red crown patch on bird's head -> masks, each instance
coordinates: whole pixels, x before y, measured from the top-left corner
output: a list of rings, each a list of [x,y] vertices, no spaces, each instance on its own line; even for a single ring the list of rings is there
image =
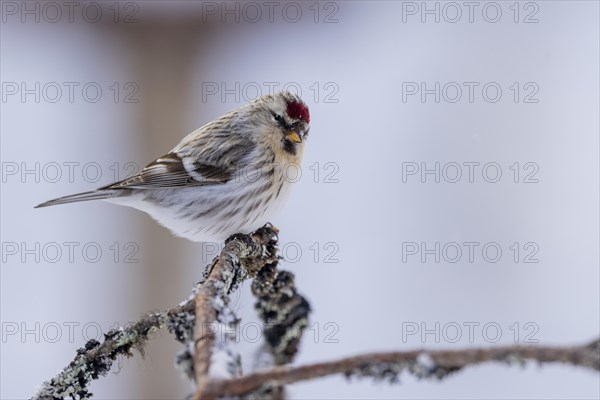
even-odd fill
[[[297,119],[304,120],[307,124],[310,123],[310,117],[308,108],[304,104],[299,102],[292,101],[287,103],[287,114],[292,118]]]

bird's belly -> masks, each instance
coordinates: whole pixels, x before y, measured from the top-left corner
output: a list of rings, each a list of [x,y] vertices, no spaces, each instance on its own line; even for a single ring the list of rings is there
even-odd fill
[[[289,195],[293,183],[277,178],[275,182],[266,180],[243,185],[234,182],[218,185],[179,189],[140,190],[130,196],[112,198],[106,201],[136,208],[147,213],[157,221],[177,235],[198,242],[213,242],[220,243],[234,233],[248,233],[264,225],[285,203]]]

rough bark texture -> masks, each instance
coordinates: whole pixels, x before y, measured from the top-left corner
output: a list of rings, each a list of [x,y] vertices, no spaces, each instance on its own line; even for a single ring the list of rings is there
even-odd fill
[[[237,288],[242,281],[249,277],[253,277],[267,264],[276,262],[277,258],[276,250],[277,232],[272,226],[266,226],[249,235],[236,235],[227,240],[224,248],[219,256],[214,260],[206,278],[199,290],[195,300],[195,311],[196,317],[194,339],[194,371],[197,388],[197,394],[202,392],[210,379],[209,373],[216,344],[216,334],[219,330],[219,326],[228,326],[235,323],[235,319],[228,307],[230,293]],[[221,351],[228,351],[222,347]],[[224,343],[219,344],[226,347]]]
[[[453,351],[428,351],[424,350],[404,352],[375,353],[346,358],[340,360],[295,367],[290,366],[276,367],[266,371],[254,373],[238,378],[226,380],[213,380],[206,389],[204,395],[207,399],[227,396],[242,395],[251,392],[267,383],[281,385],[337,374],[343,374],[348,377],[366,377],[398,383],[400,373],[406,372],[421,378],[441,379],[468,366],[490,361],[500,362],[512,365],[521,365],[529,360],[544,363],[558,362],[592,369],[600,370],[600,339],[586,345],[571,347],[515,346],[481,349],[468,349]]]
[[[296,291],[294,276],[291,272],[278,270],[276,262],[265,266],[257,275],[252,284],[252,292],[256,299],[255,308],[263,323],[263,330],[266,342],[263,347],[268,357],[265,367],[270,367],[284,365],[292,362],[298,351],[300,340],[304,330],[308,325],[308,318],[310,311],[310,306],[307,300]],[[280,399],[285,397],[285,385],[270,384],[266,383],[252,392],[251,397],[259,399]]]
[[[304,328],[308,325],[309,304],[296,290],[292,273],[277,270],[277,230],[269,224],[249,235],[235,235],[228,239],[220,255],[207,267],[202,281],[197,284],[191,297],[177,306],[165,312],[147,314],[131,327],[108,331],[102,343],[92,339],[78,350],[74,360],[55,377],[44,383],[33,399],[87,399],[93,395],[87,387],[91,381],[107,374],[116,359],[121,356],[131,357],[135,349],[142,354],[145,343],[155,331],[166,327],[184,347],[177,357],[177,365],[197,384],[193,399],[212,399],[231,396],[242,396],[246,398],[283,398],[286,384],[342,373],[348,377],[367,377],[378,380],[398,381],[402,371],[422,378],[441,379],[468,366],[486,362],[498,362],[521,365],[530,360],[542,363],[558,362],[600,371],[600,339],[586,345],[569,347],[515,346],[449,351],[429,351],[425,350],[368,354],[303,366],[289,366],[297,352]],[[252,291],[257,300],[255,306],[264,326],[266,352],[272,359],[264,371],[241,375],[240,362],[227,335],[217,335],[221,327],[231,333],[238,322],[229,305],[229,296],[246,278],[253,278]],[[223,363],[225,359],[225,377],[214,374],[215,364]]]

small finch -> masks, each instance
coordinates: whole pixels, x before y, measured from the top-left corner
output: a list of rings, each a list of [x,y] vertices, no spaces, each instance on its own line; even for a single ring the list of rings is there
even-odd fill
[[[248,233],[264,225],[285,202],[294,180],[288,178],[289,171],[299,167],[309,129],[310,118],[308,108],[299,97],[286,91],[260,97],[248,104],[230,112],[189,134],[170,152],[147,165],[139,174],[96,190],[58,198],[40,204],[35,208],[91,200],[104,200],[112,203],[134,207],[147,213],[175,234],[196,241],[221,241],[235,233]]]

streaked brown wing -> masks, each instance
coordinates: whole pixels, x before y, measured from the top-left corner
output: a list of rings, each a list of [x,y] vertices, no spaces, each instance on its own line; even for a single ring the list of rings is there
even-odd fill
[[[154,189],[221,184],[229,181],[237,170],[248,165],[249,156],[255,149],[255,144],[237,132],[231,124],[231,119],[224,116],[192,133],[185,138],[169,153],[148,164],[140,174],[108,186],[102,189]]]
[[[227,182],[231,177],[232,172],[218,166],[203,165],[199,164],[195,165],[197,168],[190,173],[185,167],[182,159],[176,153],[169,153],[146,166],[140,174],[102,188],[103,189],[146,189],[191,186],[198,186],[210,184]],[[193,175],[199,177],[195,179]]]

